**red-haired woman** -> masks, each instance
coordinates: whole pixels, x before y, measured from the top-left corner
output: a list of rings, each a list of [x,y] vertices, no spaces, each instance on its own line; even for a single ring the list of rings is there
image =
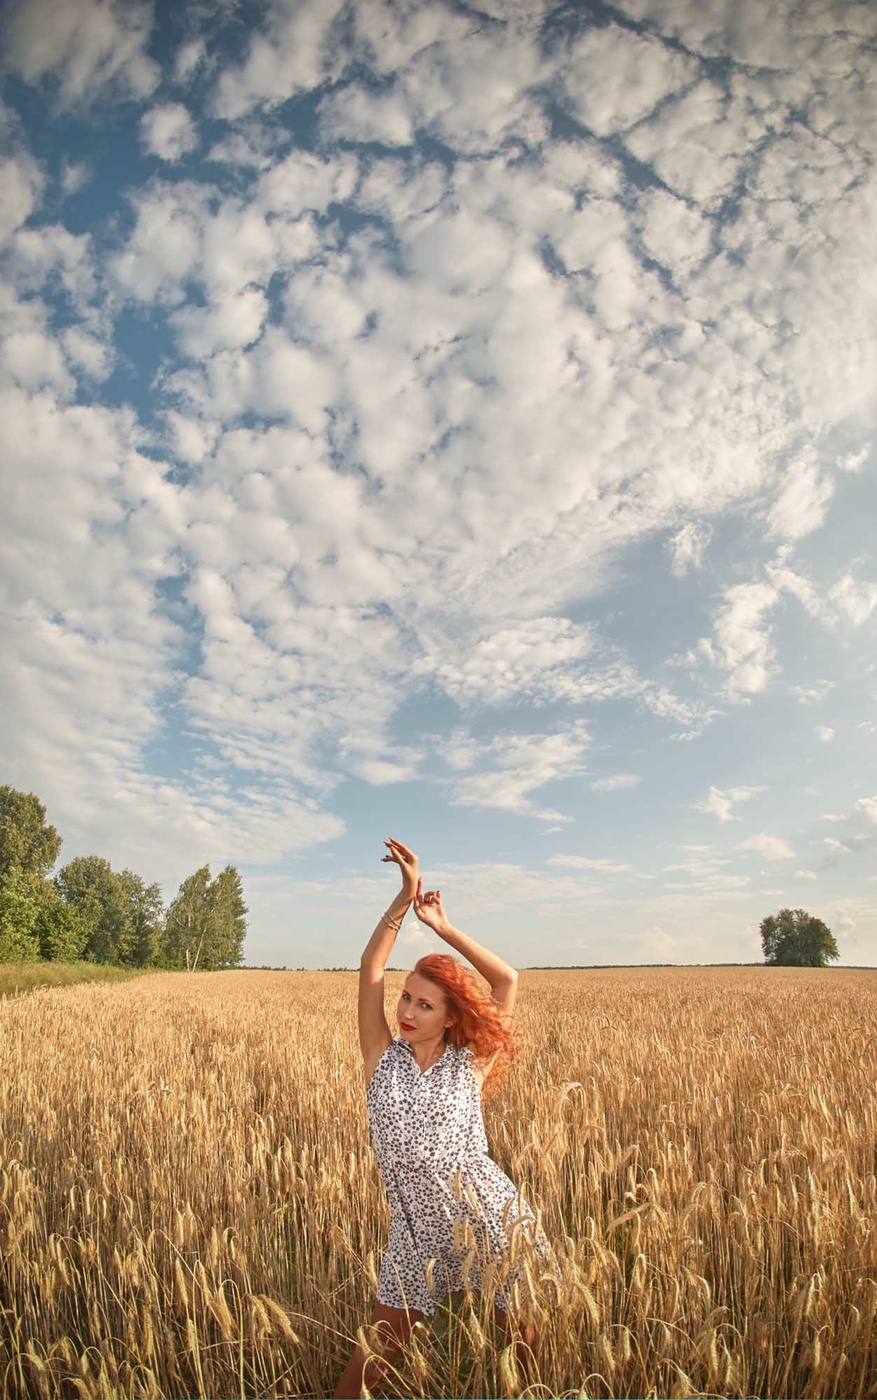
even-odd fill
[[[489,1156],[480,1104],[480,1089],[487,1077],[508,1062],[514,1045],[508,1025],[516,997],[517,973],[513,968],[452,926],[445,915],[439,890],[423,893],[416,855],[400,842],[391,839],[384,860],[400,865],[403,887],[378,924],[361,957],[358,1010],[359,1032],[367,1084],[366,1099],[372,1141],[388,1197],[391,1215],[389,1242],[379,1275],[376,1306],[369,1320],[376,1349],[385,1360],[395,1359],[416,1321],[435,1312],[436,1298],[464,1287],[463,1262],[474,1285],[480,1286],[479,1259],[498,1260],[509,1247],[507,1227],[522,1217],[530,1230],[536,1221],[512,1182]],[[484,994],[467,968],[450,955],[432,954],[420,959],[407,978],[396,1011],[401,1037],[393,1039],[384,1011],[384,972],[400,925],[412,901],[417,917],[471,963],[490,985],[490,995]],[[334,1393],[336,1397],[360,1397],[364,1382],[370,1389],[387,1370],[375,1356],[367,1360],[357,1345]],[[506,1296],[494,1293],[494,1319],[508,1332]],[[526,1365],[526,1348],[536,1341],[531,1327],[520,1327],[519,1361]],[[465,1228],[456,1222],[467,1222],[478,1244],[474,1251],[461,1243]],[[538,1232],[531,1236],[544,1257],[545,1238]]]

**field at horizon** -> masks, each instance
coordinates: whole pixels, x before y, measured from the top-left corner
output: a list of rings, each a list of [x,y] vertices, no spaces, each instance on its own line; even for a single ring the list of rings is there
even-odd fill
[[[241,970],[222,973],[156,973],[124,982],[41,989],[0,1003],[0,1359],[6,1392],[50,1399],[329,1395],[371,1307],[389,1216],[369,1140],[356,1027],[356,973]],[[518,999],[519,1061],[483,1104],[491,1153],[538,1211],[560,1269],[559,1285],[523,1253],[517,1305],[542,1331],[533,1396],[644,1396],[877,1397],[877,1097],[873,1069],[877,1044],[877,970],[667,966],[523,971]],[[512,1396],[524,1385],[491,1322],[489,1297],[458,1295],[414,1338],[382,1393],[407,1396]],[[388,971],[386,1005],[393,1034],[395,999],[405,974]]]

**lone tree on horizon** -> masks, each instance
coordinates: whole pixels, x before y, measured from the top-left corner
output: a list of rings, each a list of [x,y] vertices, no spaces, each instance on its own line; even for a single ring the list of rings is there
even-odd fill
[[[783,908],[777,915],[766,916],[759,925],[766,965],[776,966],[825,967],[829,960],[836,960],[840,956],[837,944],[829,928],[823,921],[804,910]]]

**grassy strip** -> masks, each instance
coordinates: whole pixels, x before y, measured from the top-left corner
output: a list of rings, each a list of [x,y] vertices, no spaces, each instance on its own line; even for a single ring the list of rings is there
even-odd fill
[[[85,962],[64,963],[46,962],[31,963],[0,963],[0,998],[13,996],[28,992],[42,986],[62,986],[91,981],[124,981],[153,969],[131,969]]]

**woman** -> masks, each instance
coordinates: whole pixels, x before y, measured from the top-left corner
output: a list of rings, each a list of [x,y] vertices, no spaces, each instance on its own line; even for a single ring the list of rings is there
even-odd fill
[[[489,1156],[480,1105],[480,1086],[513,1046],[508,1024],[516,998],[517,974],[513,968],[449,924],[438,891],[423,893],[416,855],[397,840],[389,840],[384,858],[401,866],[402,888],[378,924],[361,958],[358,1009],[359,1033],[367,1084],[366,1097],[371,1136],[391,1208],[390,1242],[380,1270],[376,1306],[369,1319],[375,1346],[385,1361],[395,1359],[416,1321],[435,1312],[435,1298],[464,1287],[464,1273],[480,1287],[479,1258],[499,1259],[508,1249],[508,1226],[520,1217],[530,1230],[536,1221],[514,1185]],[[490,984],[491,996],[484,994],[458,959],[435,953],[421,959],[406,980],[396,1012],[402,1036],[394,1041],[384,1013],[384,970],[403,919],[412,901],[417,918],[468,959]],[[387,1367],[357,1346],[337,1386],[334,1397],[359,1397],[364,1383],[371,1389]],[[505,1332],[509,1331],[505,1296],[494,1294],[494,1317]],[[536,1340],[532,1328],[523,1327],[517,1357],[526,1370],[525,1352]],[[545,1253],[544,1235],[535,1236],[540,1255]]]

